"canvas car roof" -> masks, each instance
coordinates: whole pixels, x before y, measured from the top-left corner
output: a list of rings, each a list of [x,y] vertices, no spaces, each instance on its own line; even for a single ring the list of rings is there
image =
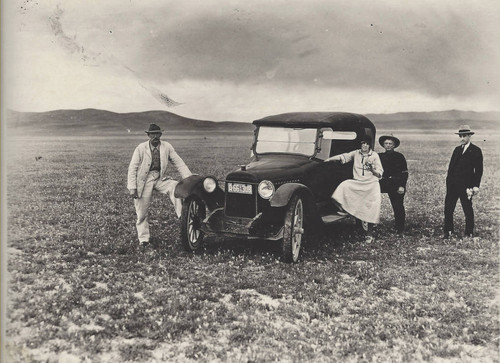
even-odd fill
[[[342,112],[293,112],[269,116],[253,121],[253,124],[257,126],[275,126],[298,127],[310,128],[325,127],[331,127],[336,130],[351,130],[358,127],[365,127],[374,129],[374,125],[369,119],[362,115],[358,114]]]

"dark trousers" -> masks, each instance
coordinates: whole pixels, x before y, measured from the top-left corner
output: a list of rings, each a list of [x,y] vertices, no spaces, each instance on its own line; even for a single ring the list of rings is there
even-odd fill
[[[472,200],[468,199],[465,187],[458,186],[451,183],[447,185],[447,190],[445,200],[445,206],[444,215],[445,213],[444,230],[445,234],[454,231],[453,220],[453,216],[457,201],[460,197],[461,204],[465,215],[465,235],[472,235],[474,228],[474,214],[472,204]]]
[[[394,212],[395,222],[395,228],[397,232],[403,232],[405,224],[405,219],[404,196],[406,194],[398,194],[395,190],[387,193],[391,203]]]

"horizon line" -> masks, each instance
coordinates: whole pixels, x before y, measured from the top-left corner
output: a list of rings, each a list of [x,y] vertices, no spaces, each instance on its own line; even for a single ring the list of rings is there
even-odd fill
[[[78,109],[74,108],[65,108],[55,109],[44,111],[24,111],[8,108],[5,110],[21,113],[46,113],[60,111],[81,111],[92,110],[108,112],[118,114],[144,113],[153,112],[165,112],[169,113],[174,114],[181,117],[190,118],[191,117],[182,116],[178,114],[171,111],[165,110],[156,109],[141,111],[120,112],[112,111],[105,109],[96,108],[90,107]],[[476,111],[472,110],[452,109],[448,109],[446,110],[420,111],[402,111],[381,113],[373,112],[369,112],[363,113],[352,111],[292,111],[295,112],[339,112],[358,113],[364,115],[388,115],[406,113],[437,113],[456,112],[479,113],[500,113],[500,110]],[[285,111],[281,113],[285,113],[289,111]],[[223,122],[222,120],[217,122]]]

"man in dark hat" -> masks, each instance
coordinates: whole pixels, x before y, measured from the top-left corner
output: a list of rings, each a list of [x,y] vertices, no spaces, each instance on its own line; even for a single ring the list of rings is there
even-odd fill
[[[478,193],[483,172],[483,157],[481,149],[470,142],[473,133],[468,125],[461,125],[457,134],[460,139],[460,145],[454,149],[449,165],[446,181],[446,187],[444,229],[444,238],[450,238],[454,232],[453,219],[453,215],[456,205],[459,198],[465,215],[465,237],[472,237],[474,232],[474,216],[472,204],[472,197]]]
[[[405,219],[404,196],[406,192],[406,185],[408,177],[408,171],[406,159],[401,153],[394,151],[400,144],[400,140],[392,135],[384,135],[379,138],[379,144],[385,149],[385,153],[380,153],[379,155],[384,171],[380,182],[381,192],[388,194],[394,213],[395,221],[395,227],[397,234],[402,234],[405,226]]]
[[[180,217],[182,209],[182,200],[174,197],[174,191],[178,182],[172,179],[166,174],[167,166],[170,162],[176,167],[182,178],[190,176],[191,172],[184,162],[176,152],[171,144],[160,140],[163,130],[155,124],[151,124],[146,132],[150,140],[138,145],[133,154],[128,170],[128,176],[127,187],[131,196],[134,200],[137,217],[136,225],[140,245],[148,245],[150,241],[150,236],[148,218],[148,212],[151,201],[153,189],[168,195],[174,206],[177,217]]]

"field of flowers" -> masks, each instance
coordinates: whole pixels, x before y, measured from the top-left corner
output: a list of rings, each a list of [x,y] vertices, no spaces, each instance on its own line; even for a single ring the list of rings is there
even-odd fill
[[[290,361],[470,361],[499,362],[499,264],[498,231],[500,156],[495,143],[478,134],[472,140],[484,150],[485,170],[481,191],[475,202],[477,238],[462,239],[464,223],[460,203],[455,211],[457,238],[441,240],[447,163],[458,140],[450,133],[404,133],[400,134],[402,145],[399,150],[408,158],[410,174],[406,204],[408,218],[406,235],[398,238],[392,231],[392,211],[387,196],[383,196],[382,217],[374,243],[365,244],[352,220],[343,221],[310,239],[298,264],[282,264],[277,243],[210,238],[204,252],[194,255],[183,251],[179,239],[179,227],[169,200],[156,193],[151,210],[153,247],[141,250],[136,240],[134,207],[126,189],[126,172],[133,150],[146,136],[52,137],[19,137],[8,140],[8,301],[6,353],[7,362],[212,361],[245,362]],[[251,134],[180,133],[166,136],[194,173],[223,176],[249,159]]]

